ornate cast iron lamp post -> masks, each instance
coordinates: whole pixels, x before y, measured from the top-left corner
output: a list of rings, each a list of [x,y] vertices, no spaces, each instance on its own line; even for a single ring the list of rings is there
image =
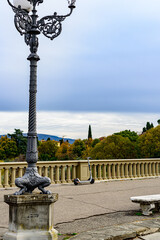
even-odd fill
[[[51,182],[48,177],[41,177],[38,173],[36,163],[38,160],[37,142],[36,121],[36,104],[37,82],[37,63],[40,59],[37,54],[38,46],[38,35],[41,33],[52,40],[60,35],[62,28],[62,21],[64,21],[66,17],[71,16],[72,12],[75,7],[75,0],[68,0],[69,7],[70,11],[69,14],[60,16],[56,12],[52,15],[46,16],[38,20],[37,10],[36,9],[37,5],[43,3],[43,0],[13,0],[13,4],[11,4],[10,0],[7,0],[15,14],[14,19],[15,26],[18,31],[24,36],[25,43],[30,47],[30,54],[27,59],[30,61],[30,75],[29,98],[29,118],[27,144],[27,149],[26,158],[28,166],[24,175],[22,178],[17,178],[15,181],[16,186],[20,188],[20,190],[14,194],[17,195],[21,195],[27,192],[31,193],[37,186],[40,191],[45,194],[51,193],[43,188],[49,186]],[[30,15],[30,11],[32,12]]]

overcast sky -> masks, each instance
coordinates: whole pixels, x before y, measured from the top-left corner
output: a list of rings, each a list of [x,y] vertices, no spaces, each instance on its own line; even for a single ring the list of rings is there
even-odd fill
[[[40,37],[39,53],[41,60],[38,64],[38,88],[37,105],[38,111],[53,111],[72,112],[76,114],[84,112],[89,114],[90,112],[108,114],[108,112],[124,114],[128,117],[130,113],[149,114],[159,113],[160,105],[160,0],[77,0],[77,7],[72,15],[63,22],[63,30],[60,36],[52,41],[42,35]],[[29,49],[25,44],[23,38],[15,29],[13,20],[14,14],[8,5],[6,0],[1,0],[0,5],[1,12],[0,17],[0,30],[1,34],[0,41],[0,111],[11,111],[15,112],[28,110],[28,97],[29,63],[26,59],[29,54]],[[38,7],[40,17],[51,14],[56,11],[60,14],[64,14],[68,12],[67,4],[67,0],[46,0]],[[147,119],[153,122],[155,119]]]
[[[148,119],[152,121],[155,127],[157,124],[157,119],[159,119],[159,114],[145,113],[113,113],[107,112],[103,113],[91,112],[62,112],[48,111],[50,112],[39,111],[37,117],[38,133],[48,134],[57,136],[62,137],[78,139],[78,138],[85,139],[88,137],[88,124],[91,124],[92,130],[92,134],[93,138],[97,138],[110,135],[114,133],[128,129],[135,131],[140,134]],[[27,112],[0,112],[0,134],[9,133],[13,133],[14,128],[19,128],[26,133],[27,131],[27,124],[28,116]]]

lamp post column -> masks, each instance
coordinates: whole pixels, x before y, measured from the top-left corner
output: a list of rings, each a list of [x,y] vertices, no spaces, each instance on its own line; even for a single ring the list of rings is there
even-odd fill
[[[27,42],[30,47],[30,52],[31,52],[28,58],[26,59],[30,61],[30,75],[29,96],[29,118],[28,127],[27,146],[26,159],[28,164],[28,168],[36,168],[36,163],[38,160],[37,139],[36,115],[36,104],[37,84],[37,63],[40,59],[38,55],[37,56],[38,44],[38,39],[37,35],[41,33],[40,32],[37,28],[38,28],[37,23],[37,19],[38,17],[36,7],[36,1],[33,1],[33,6],[31,18],[32,18],[32,24],[29,30],[27,31],[26,36]]]
[[[37,140],[36,115],[36,103],[37,85],[37,62],[39,59],[38,55],[32,56],[32,53],[28,58],[29,61],[30,59],[30,76],[29,95],[29,115],[28,130],[27,145],[27,149],[26,158],[28,165],[28,167],[36,167],[36,163],[38,160]]]

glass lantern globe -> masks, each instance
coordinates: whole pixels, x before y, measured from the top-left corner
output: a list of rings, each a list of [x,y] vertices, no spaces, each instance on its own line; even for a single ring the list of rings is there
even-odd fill
[[[18,8],[18,6],[21,6],[21,8],[28,11],[29,12],[33,9],[33,5],[27,0],[13,0],[13,2],[14,6]]]

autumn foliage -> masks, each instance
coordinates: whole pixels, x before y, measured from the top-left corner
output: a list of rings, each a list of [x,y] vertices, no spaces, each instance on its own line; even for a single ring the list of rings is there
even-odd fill
[[[97,139],[90,139],[92,138],[82,140],[78,139],[72,144],[62,141],[60,147],[58,143],[49,139],[43,142],[38,142],[39,161],[43,161],[64,160],[71,160],[86,159],[89,155],[93,159],[124,159],[147,158],[160,158],[160,125],[156,126],[158,127],[153,127],[139,135],[136,132],[128,130],[122,131],[109,136]],[[26,148],[26,140],[23,136],[20,131],[14,131],[16,132],[9,137],[5,136],[1,137],[0,142],[0,159],[5,161],[10,160],[14,160],[20,154],[24,153],[24,149]]]

